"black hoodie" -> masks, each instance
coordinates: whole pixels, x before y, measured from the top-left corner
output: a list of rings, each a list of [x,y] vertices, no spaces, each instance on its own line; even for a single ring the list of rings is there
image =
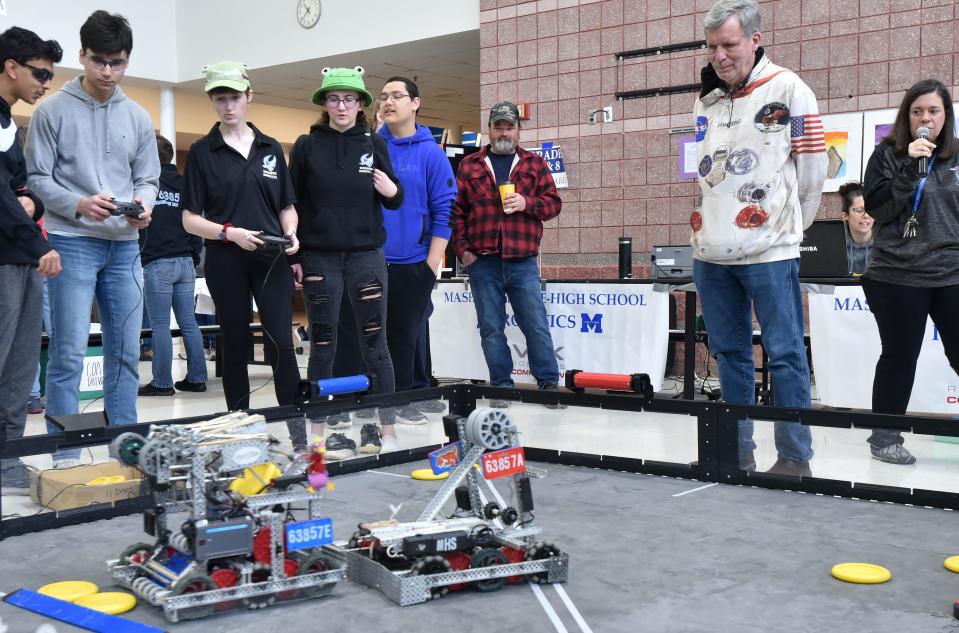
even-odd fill
[[[358,125],[342,133],[325,124],[314,124],[308,134],[298,138],[291,152],[290,171],[297,200],[296,207],[299,216],[298,237],[305,250],[341,252],[371,250],[383,247],[386,238],[382,207],[396,211],[403,203],[403,188],[393,171],[386,145],[381,137]],[[379,168],[397,187],[397,194],[391,198],[383,198],[373,188],[372,171]]]
[[[175,165],[169,164],[161,166],[158,194],[153,208],[151,221],[147,228],[140,230],[139,235],[142,262],[144,265],[158,259],[180,257],[190,257],[197,265],[202,247],[202,239],[186,232],[183,226],[182,217],[181,195],[184,179],[179,173]]]
[[[37,265],[38,259],[51,250],[36,222],[43,214],[44,207],[38,198],[26,191],[26,175],[24,158],[17,135],[17,126],[11,115],[10,105],[0,97],[0,265],[14,264]],[[33,200],[36,210],[33,218],[28,216],[17,197],[26,196]]]

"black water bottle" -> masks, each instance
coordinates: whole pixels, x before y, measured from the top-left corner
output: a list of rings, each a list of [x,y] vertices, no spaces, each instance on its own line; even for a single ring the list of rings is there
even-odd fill
[[[632,238],[627,236],[623,236],[619,238],[619,278],[623,279],[632,277]]]

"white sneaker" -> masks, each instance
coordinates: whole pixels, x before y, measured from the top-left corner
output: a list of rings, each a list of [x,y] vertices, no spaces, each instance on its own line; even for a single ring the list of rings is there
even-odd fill
[[[68,469],[77,467],[81,465],[80,459],[76,458],[65,458],[61,459],[53,459],[53,469]]]
[[[381,442],[382,446],[381,452],[393,452],[399,450],[399,447],[397,442],[397,438],[392,436],[382,436]]]

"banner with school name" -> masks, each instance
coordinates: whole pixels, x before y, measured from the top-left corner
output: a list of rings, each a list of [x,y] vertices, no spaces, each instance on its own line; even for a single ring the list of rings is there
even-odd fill
[[[861,287],[857,286],[836,286],[834,294],[809,292],[810,339],[813,365],[817,392],[821,403],[832,406],[871,410],[871,397],[876,364],[881,352],[881,344],[877,327]],[[908,409],[912,413],[941,413],[959,415],[959,378],[946,359],[941,339],[931,319],[928,318]]]
[[[661,389],[665,371],[668,342],[668,293],[654,291],[652,285],[635,284],[547,283],[542,293],[562,383],[567,368],[592,372],[629,374],[648,373],[656,391]],[[430,337],[433,374],[438,377],[487,380],[489,376],[482,350],[473,296],[469,284],[458,280],[438,283],[432,294],[434,312],[430,319]],[[518,326],[511,306],[507,301],[505,334],[513,359],[513,380],[517,383],[536,383],[530,372],[526,342]]]

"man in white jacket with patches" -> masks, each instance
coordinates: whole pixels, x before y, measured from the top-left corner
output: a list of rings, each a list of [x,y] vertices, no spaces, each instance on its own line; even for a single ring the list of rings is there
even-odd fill
[[[823,130],[814,93],[792,72],[772,64],[761,46],[761,17],[755,0],[717,0],[704,19],[709,62],[702,72],[702,90],[694,108],[701,204],[691,214],[694,275],[709,336],[710,351],[717,361],[723,400],[732,404],[755,404],[755,370],[752,340],[752,313],[755,308],[772,376],[774,406],[807,409],[810,405],[810,378],[803,337],[803,313],[799,277],[799,248],[804,229],[812,223],[818,209],[827,166]],[[792,476],[808,476],[812,452],[810,428],[794,422],[776,422],[775,437],[778,459],[769,472]],[[755,470],[752,421],[742,420],[739,429],[740,468]]]

